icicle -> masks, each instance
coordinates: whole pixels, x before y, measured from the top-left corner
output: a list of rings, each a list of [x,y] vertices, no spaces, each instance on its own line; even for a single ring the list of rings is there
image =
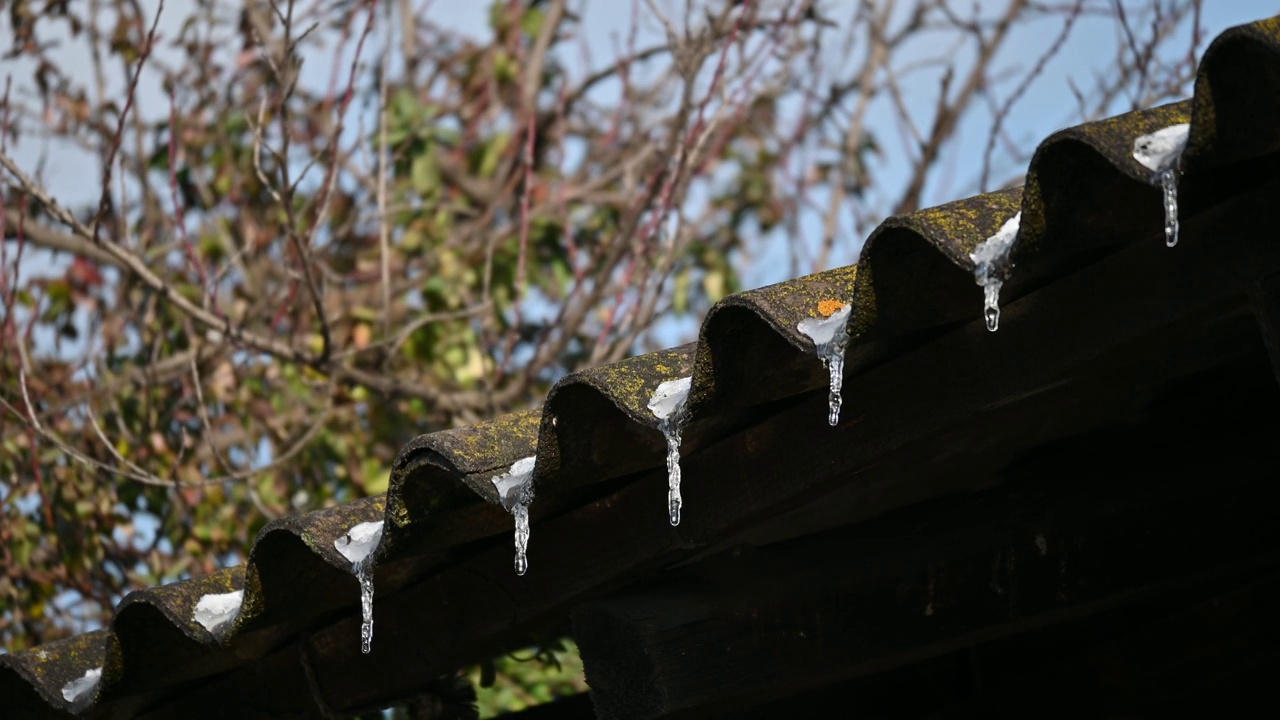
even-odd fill
[[[372,614],[374,591],[372,571],[369,566],[373,553],[380,541],[384,525],[383,521],[356,524],[345,534],[334,541],[335,548],[352,564],[352,570],[360,584],[362,617],[361,634],[361,651],[366,654],[370,652],[373,632],[373,618]]]
[[[100,680],[103,668],[97,667],[86,671],[82,677],[71,680],[62,687],[61,691],[62,695],[67,702],[76,705],[82,700],[87,700],[92,694]]]
[[[1187,142],[1189,134],[1189,124],[1183,123],[1167,127],[1150,134],[1140,136],[1134,140],[1133,158],[1141,164],[1154,172],[1153,181],[1161,185],[1164,199],[1166,245],[1171,248],[1177,244],[1179,231],[1177,194],[1178,188],[1178,172],[1176,167]]]
[[[984,295],[984,318],[986,327],[991,332],[996,332],[999,327],[999,321],[1000,313],[998,304],[999,300],[999,293],[1003,283],[998,280],[989,280],[983,285]]]
[[[848,340],[848,336],[845,330],[847,321],[851,311],[851,306],[839,301],[829,300],[819,303],[819,311],[826,317],[818,318],[806,318],[798,323],[798,330],[814,342],[817,355],[829,372],[829,424],[834,427],[838,424],[842,405],[842,391],[844,355]]]
[[[512,514],[515,520],[515,555],[514,568],[517,575],[524,575],[528,569],[527,548],[530,532],[528,508],[534,498],[532,480],[536,456],[531,456],[522,459],[513,464],[507,473],[493,477],[491,481],[497,490],[503,507]]]
[[[1003,224],[997,232],[978,245],[970,255],[974,265],[974,274],[975,282],[984,289],[984,318],[987,329],[993,333],[999,329],[999,294],[1003,284],[1003,279],[1008,271],[1008,256],[1019,231],[1021,213],[1019,212]]]
[[[1165,218],[1166,218],[1164,227],[1167,247],[1175,247],[1178,241],[1179,225],[1178,213],[1177,182],[1176,171],[1172,168],[1168,168],[1159,174],[1164,196]]]
[[[680,444],[683,427],[687,419],[685,405],[691,386],[691,376],[661,383],[656,389],[648,404],[650,411],[660,420],[659,427],[667,442],[667,456],[666,460],[669,482],[668,506],[669,514],[669,521],[672,526],[678,526],[681,520],[682,499],[681,494]]]
[[[243,601],[244,590],[238,590],[233,592],[218,594],[207,594],[201,597],[196,606],[193,615],[194,620],[215,636],[219,636],[219,629],[235,619],[239,612]]]

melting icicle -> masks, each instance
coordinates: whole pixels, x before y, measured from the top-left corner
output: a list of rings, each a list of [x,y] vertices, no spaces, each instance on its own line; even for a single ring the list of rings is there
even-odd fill
[[[506,473],[493,477],[491,481],[497,489],[502,506],[515,517],[515,555],[514,568],[517,575],[524,575],[528,569],[527,546],[530,534],[528,508],[534,498],[532,480],[536,456],[532,456],[516,461]]]
[[[373,617],[372,613],[374,590],[372,573],[369,564],[373,553],[380,541],[383,530],[383,521],[356,524],[347,533],[334,541],[335,548],[352,564],[352,570],[359,582],[361,590],[362,623],[361,628],[361,649],[364,654],[370,653],[373,630]]]
[[[970,255],[970,259],[974,262],[974,272],[975,282],[984,289],[984,318],[987,329],[992,332],[997,331],[999,326],[999,295],[1003,282],[1003,273],[1007,272],[1008,255],[1019,230],[1021,213],[1019,212],[1003,224],[997,232],[978,245]]]
[[[1160,172],[1159,176],[1163,191],[1166,222],[1164,227],[1167,247],[1173,247],[1177,244],[1179,231],[1177,185],[1176,172],[1172,167]]]
[[[86,671],[82,677],[71,680],[62,687],[61,691],[64,698],[68,703],[77,704],[83,699],[87,699],[93,692],[100,680],[103,668],[97,667]]]
[[[678,526],[681,519],[682,500],[680,486],[681,482],[680,455],[681,434],[687,418],[685,405],[691,386],[691,376],[661,383],[656,389],[648,404],[650,411],[660,420],[659,429],[667,440],[667,455],[666,462],[669,480],[668,509],[671,526]]]
[[[829,424],[834,427],[838,424],[842,405],[842,391],[844,354],[849,339],[845,329],[851,310],[851,305],[832,300],[819,302],[819,311],[826,317],[818,318],[806,318],[798,323],[798,330],[814,342],[817,355],[829,372]]]
[[[1179,231],[1177,189],[1178,181],[1177,163],[1186,145],[1189,134],[1189,124],[1183,123],[1167,127],[1150,134],[1140,136],[1134,140],[1133,157],[1141,164],[1154,172],[1153,181],[1161,185],[1164,197],[1166,246],[1172,247],[1177,244]]]
[[[243,601],[244,590],[238,590],[233,592],[218,594],[207,594],[201,597],[195,608],[193,619],[211,633],[218,636],[218,630],[233,620],[238,614]]]

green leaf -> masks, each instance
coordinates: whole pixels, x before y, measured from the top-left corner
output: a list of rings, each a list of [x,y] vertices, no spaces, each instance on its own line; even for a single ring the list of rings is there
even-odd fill
[[[495,52],[493,66],[495,79],[501,83],[513,83],[518,77],[518,67],[516,61],[509,55],[502,51]]]
[[[689,268],[685,268],[676,274],[672,293],[673,311],[678,314],[683,314],[689,311],[689,296],[691,285],[691,274]]]
[[[524,12],[521,19],[521,26],[524,32],[531,37],[537,37],[540,33],[545,20],[545,13],[541,8],[531,7]]]
[[[479,162],[476,171],[479,176],[487,178],[493,176],[504,153],[510,142],[511,137],[509,133],[504,132],[496,135],[485,145]]]
[[[726,295],[727,281],[726,273],[720,269],[708,269],[703,278],[703,289],[709,301],[713,303],[717,302]]]
[[[416,156],[413,160],[411,167],[411,185],[418,194],[424,196],[431,195],[440,186],[440,178],[433,152],[429,151]]]
[[[356,320],[371,323],[377,322],[380,318],[380,314],[378,310],[364,305],[357,305],[350,309],[351,317]]]
[[[400,239],[400,247],[405,253],[412,254],[416,254],[422,251],[424,243],[423,232],[414,229],[404,231]]]

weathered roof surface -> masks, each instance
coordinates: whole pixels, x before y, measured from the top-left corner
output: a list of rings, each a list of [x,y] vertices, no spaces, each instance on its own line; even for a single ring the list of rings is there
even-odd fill
[[[979,467],[994,473],[1028,447],[1137,412],[1159,384],[1210,361],[1211,348],[1163,361],[1117,396],[1060,412],[1055,427],[974,419],[994,407],[1070,401],[1062,387],[1150,351],[1135,339],[1165,334],[1211,339],[1210,330],[1180,322],[1253,286],[1280,271],[1280,246],[1255,228],[1275,224],[1280,166],[1280,19],[1227,30],[1206,51],[1191,100],[1062,130],[1040,144],[1024,187],[986,194],[885,221],[870,237],[858,264],[727,297],[709,312],[696,343],[569,375],[554,386],[543,408],[413,439],[396,458],[388,495],[280,520],[262,530],[245,567],[131,594],[122,602],[109,628],[0,658],[0,705],[12,717],[64,717],[74,709],[89,717],[313,717],[347,713],[421,693],[426,681],[505,647],[539,624],[565,617],[574,604],[642,576],[738,542],[763,543],[796,535],[795,511],[807,529],[837,526],[992,479],[922,480],[952,452],[938,437],[982,447]],[[1163,247],[1160,190],[1131,155],[1135,136],[1188,120],[1191,126],[1181,181],[1183,240],[1174,250]],[[685,522],[675,529],[666,523],[664,441],[646,404],[660,382],[693,377],[682,449],[686,491]],[[834,429],[825,422],[827,375],[797,324],[831,299],[852,303],[843,421]],[[970,252],[1019,210],[1023,219],[1001,299],[1006,318],[998,334],[986,333]],[[528,456],[536,456],[530,570],[521,578],[511,572],[511,518],[500,506],[491,479]],[[333,542],[359,523],[383,520],[386,526],[374,557],[376,599],[373,652],[361,656],[358,583]],[[193,619],[201,596],[243,589],[245,601],[236,620],[215,635]],[[806,503],[830,493],[857,495],[856,511],[831,518]],[[101,681],[75,707],[62,696],[66,684],[101,666]],[[902,455],[928,437],[931,455]]]

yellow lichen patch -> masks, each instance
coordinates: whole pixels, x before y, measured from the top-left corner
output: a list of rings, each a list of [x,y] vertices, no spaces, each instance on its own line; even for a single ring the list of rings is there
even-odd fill
[[[825,317],[829,317],[845,307],[846,303],[838,300],[829,299],[818,302],[818,312]]]

